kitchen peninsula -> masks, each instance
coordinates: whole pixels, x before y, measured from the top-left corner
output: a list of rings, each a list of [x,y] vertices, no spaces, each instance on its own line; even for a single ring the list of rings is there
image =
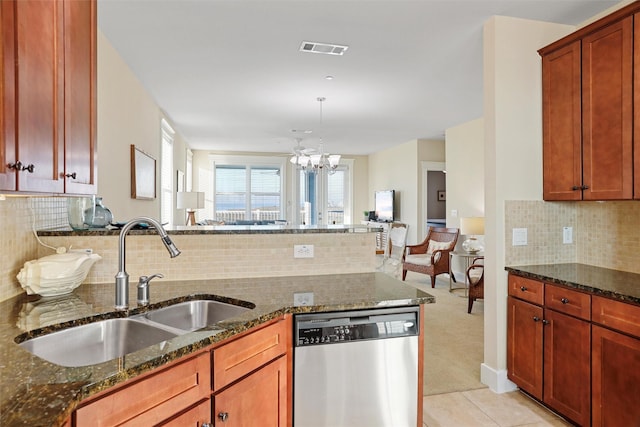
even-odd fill
[[[127,237],[127,272],[133,277],[162,273],[166,280],[195,280],[251,277],[358,273],[373,272],[376,266],[376,235],[380,228],[356,225],[306,226],[276,225],[238,226],[225,226],[165,227],[171,238],[183,254],[170,260],[154,230],[131,230]],[[118,267],[117,252],[119,230],[91,229],[84,231],[58,230],[37,232],[42,241],[50,246],[92,250],[103,258],[92,267],[85,283],[112,283]],[[313,246],[313,256],[308,258],[294,258],[295,245]],[[39,250],[38,257],[51,254],[51,250],[42,246]]]
[[[65,322],[67,327],[86,322],[87,317],[109,318],[113,315],[113,284],[83,284],[74,293],[56,298],[38,299],[23,294],[0,303],[0,359],[2,363],[0,374],[0,424],[6,427],[29,425],[63,426],[81,401],[124,382],[194,353],[255,327],[295,313],[317,312],[425,304],[435,302],[434,297],[381,273],[349,274],[248,279],[164,281],[152,284],[150,309],[162,306],[165,301],[177,302],[191,295],[217,295],[228,301],[240,300],[255,304],[255,308],[219,324],[217,329],[192,332],[118,359],[96,365],[75,368],[58,366],[44,361],[18,346],[14,340],[26,332],[41,328],[50,329],[54,325]],[[315,298],[312,306],[293,307],[293,292],[312,292]],[[135,314],[148,308],[131,309],[130,314]],[[135,295],[135,283],[131,283],[130,295]]]

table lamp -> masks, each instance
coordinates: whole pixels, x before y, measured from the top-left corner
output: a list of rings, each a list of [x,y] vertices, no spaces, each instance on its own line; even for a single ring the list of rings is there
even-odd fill
[[[186,209],[188,214],[187,219],[186,225],[196,225],[195,216],[195,210],[204,208],[204,192],[177,192],[177,209]]]
[[[484,235],[484,217],[468,217],[460,219],[460,233],[468,237],[462,244],[462,248],[469,253],[476,253],[482,251],[483,247],[476,237],[478,235]]]

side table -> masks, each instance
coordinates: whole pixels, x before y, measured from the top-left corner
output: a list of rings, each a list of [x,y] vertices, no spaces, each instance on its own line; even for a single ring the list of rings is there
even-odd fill
[[[450,292],[459,289],[464,289],[464,297],[467,297],[468,289],[468,280],[466,274],[464,276],[464,287],[453,287],[452,282],[456,282],[454,274],[452,268],[454,255],[464,259],[465,269],[464,268],[465,273],[468,268],[472,265],[473,261],[478,258],[483,259],[484,257],[484,252],[480,251],[479,252],[471,253],[463,251],[451,251],[449,254],[449,287]]]

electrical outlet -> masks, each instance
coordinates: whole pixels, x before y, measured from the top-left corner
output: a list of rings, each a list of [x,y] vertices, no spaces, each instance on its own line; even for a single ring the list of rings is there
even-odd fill
[[[523,246],[528,244],[527,239],[527,228],[516,228],[512,229],[512,245],[515,246]]]
[[[314,304],[314,296],[313,292],[297,292],[299,293],[294,293],[293,298],[294,307],[295,306],[309,306]]]
[[[573,242],[573,231],[572,227],[563,227],[563,244],[572,244]]]
[[[93,251],[92,249],[80,249],[73,248],[69,249],[69,252],[84,253],[88,255],[90,255],[94,252]]]
[[[294,245],[294,258],[313,258],[314,256],[314,245]]]

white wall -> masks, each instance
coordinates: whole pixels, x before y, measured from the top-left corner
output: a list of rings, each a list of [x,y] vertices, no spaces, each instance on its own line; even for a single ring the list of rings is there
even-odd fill
[[[104,35],[98,31],[97,100],[98,179],[98,195],[102,196],[105,206],[109,207],[116,221],[125,221],[133,217],[143,215],[159,218],[160,212],[160,200],[159,196],[160,184],[160,124],[163,117],[171,124],[170,118],[164,115],[156,103]],[[131,198],[130,183],[130,147],[131,143],[156,159],[156,200],[137,200]],[[177,132],[174,141],[174,166],[184,171],[186,162],[185,155],[187,144]],[[175,211],[174,216],[178,223],[182,223],[183,211]]]
[[[485,284],[485,306],[484,363],[482,367],[482,382],[498,392],[509,390],[514,386],[506,378],[506,317],[507,275],[505,271],[505,229],[504,205],[506,200],[542,200],[542,139],[541,62],[537,50],[571,32],[574,28],[569,26],[504,17],[493,17],[484,26],[484,110],[485,132]]]

